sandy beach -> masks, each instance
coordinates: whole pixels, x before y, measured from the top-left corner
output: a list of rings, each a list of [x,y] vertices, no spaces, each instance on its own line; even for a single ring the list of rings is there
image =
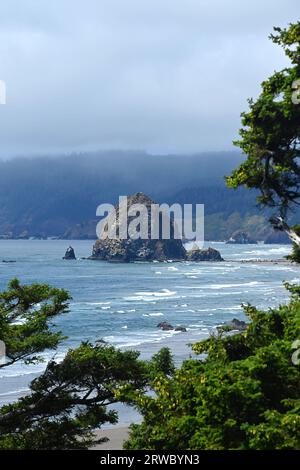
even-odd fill
[[[129,434],[128,427],[115,427],[115,428],[100,430],[96,432],[96,437],[108,437],[109,441],[91,448],[91,450],[122,450],[124,441],[127,439]]]

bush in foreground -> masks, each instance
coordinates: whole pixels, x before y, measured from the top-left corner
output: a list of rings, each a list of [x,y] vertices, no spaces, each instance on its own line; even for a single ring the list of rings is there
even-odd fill
[[[31,383],[28,395],[15,402],[0,408],[0,449],[86,449],[97,442],[93,431],[106,422],[113,423],[117,422],[117,413],[107,410],[107,405],[116,402],[115,392],[123,388],[137,390],[147,382],[148,371],[144,362],[138,360],[139,353],[132,351],[122,352],[109,345],[102,344],[94,346],[88,343],[82,343],[77,349],[69,350],[62,362],[58,363],[52,360],[46,365],[45,372]],[[69,294],[65,290],[54,288],[44,284],[22,285],[16,278],[9,283],[8,289],[0,294],[0,339],[6,350],[6,361],[0,361],[0,368],[8,368],[17,362],[35,363],[43,360],[42,353],[46,350],[55,349],[65,339],[60,332],[56,331],[54,323],[56,317],[68,311]]]
[[[244,309],[251,321],[246,331],[239,334],[214,336],[193,346],[194,352],[207,354],[206,360],[188,360],[171,377],[159,373],[150,385],[155,394],[136,393],[135,405],[143,416],[143,424],[131,426],[130,438],[125,444],[126,449],[168,450],[172,449],[185,450],[190,449],[194,450],[253,449],[257,450],[270,449],[300,449],[300,366],[292,362],[292,345],[295,340],[300,339],[300,287],[285,285],[292,294],[290,304],[264,312],[248,305]]]
[[[106,407],[119,401],[119,396],[124,394],[128,396],[144,389],[157,374],[173,372],[174,368],[169,350],[165,347],[148,362],[139,360],[139,353],[135,351],[121,351],[110,345],[101,343],[96,346],[86,342],[81,344],[75,349],[70,349],[61,362],[49,361],[41,375],[31,382],[28,394],[17,401],[0,408],[0,449],[87,449],[98,443],[103,442],[106,438],[97,439],[94,431],[106,423],[115,424],[118,419],[117,413]],[[34,363],[43,360],[42,351],[56,348],[64,339],[61,333],[56,331],[53,322],[57,316],[68,311],[69,294],[64,290],[55,288],[42,284],[22,285],[16,278],[9,283],[8,289],[0,294],[0,339],[6,346],[6,361],[0,361],[0,368],[8,368],[17,362]]]

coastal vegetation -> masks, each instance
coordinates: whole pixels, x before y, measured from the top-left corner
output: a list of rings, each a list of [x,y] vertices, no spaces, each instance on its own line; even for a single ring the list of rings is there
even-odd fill
[[[227,179],[228,186],[236,189],[242,186],[260,191],[256,201],[260,206],[273,211],[270,221],[274,228],[286,232],[294,244],[295,248],[293,257],[294,261],[300,262],[299,252],[300,238],[297,228],[289,225],[287,218],[289,212],[299,205],[300,191],[300,167],[299,163],[300,151],[300,21],[284,29],[276,27],[270,37],[273,42],[281,46],[291,63],[291,67],[285,67],[282,71],[276,72],[262,83],[262,89],[257,101],[249,99],[249,111],[242,114],[242,128],[240,132],[241,139],[235,143],[247,157],[242,163]]]
[[[107,409],[107,405],[119,401],[118,394],[126,390],[127,394],[141,390],[159,373],[169,374],[174,369],[168,349],[163,349],[146,363],[138,359],[139,353],[135,351],[121,351],[107,344],[101,342],[95,345],[85,342],[75,349],[70,349],[61,362],[56,361],[54,356],[47,364],[44,373],[31,382],[29,393],[14,403],[3,406],[0,410],[0,449],[86,449],[104,440],[95,438],[94,431],[106,423],[113,424],[117,422],[117,413]],[[21,360],[27,363],[35,363],[43,360],[42,351],[54,349],[65,339],[60,332],[55,331],[53,322],[58,315],[66,313],[70,296],[65,290],[53,288],[40,284],[25,286],[15,279],[10,282],[7,291],[0,293],[0,339],[6,346],[6,361],[0,362],[0,368],[7,368]]]
[[[229,174],[242,159],[238,152],[221,152],[203,153],[198,155],[156,156],[140,153],[120,152],[85,154],[47,158],[18,158],[0,162],[0,239],[18,239],[56,237],[68,239],[96,239],[96,226],[100,219],[96,217],[96,209],[100,203],[116,204],[120,195],[127,195],[142,191],[159,203],[205,204],[205,235],[207,240],[227,240],[235,230],[243,230],[258,240],[268,240],[274,232],[268,221],[268,214],[262,214],[255,206],[255,191],[250,192],[243,188],[233,191],[224,185],[224,174]],[[278,238],[276,242],[280,243],[283,239]],[[293,220],[297,221],[294,215]]]
[[[180,450],[195,449],[300,449],[300,402],[299,398],[300,380],[299,352],[296,348],[300,335],[300,287],[286,284],[286,288],[292,293],[290,303],[268,311],[261,311],[250,305],[243,307],[251,323],[237,334],[231,334],[226,327],[217,329],[208,339],[195,344],[193,349],[200,359],[188,359],[176,370],[170,351],[165,347],[149,361],[141,361],[137,351],[121,351],[101,342],[95,345],[84,343],[69,351],[60,363],[53,357],[46,365],[45,372],[31,382],[28,394],[13,403],[3,406],[0,410],[0,449],[86,449],[104,440],[95,438],[94,431],[105,423],[117,423],[117,413],[106,407],[120,401],[138,409],[144,419],[140,425],[133,424],[125,448],[164,450],[176,448]],[[42,285],[23,286],[14,279],[7,290],[0,295],[1,340],[6,342],[6,363],[2,362],[1,367],[8,367],[21,358],[28,362],[41,360],[40,353],[45,349],[54,348],[64,339],[50,324],[55,316],[66,312],[69,296],[65,291]]]
[[[136,392],[133,402],[144,418],[142,424],[132,424],[130,438],[125,444],[125,449],[169,450],[173,449],[184,450],[254,450],[300,449],[300,365],[292,346],[300,336],[300,290],[298,286],[285,285],[291,293],[290,303],[268,311],[261,311],[250,305],[245,306],[245,312],[250,321],[246,331],[232,335],[223,332],[213,335],[208,339],[195,344],[192,349],[203,357],[197,360],[187,360],[174,373],[157,375],[150,385],[154,395]]]

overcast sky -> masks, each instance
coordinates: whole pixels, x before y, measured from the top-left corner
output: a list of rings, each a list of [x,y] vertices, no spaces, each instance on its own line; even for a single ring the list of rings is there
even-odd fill
[[[240,124],[239,113],[247,108],[246,98],[258,95],[260,82],[276,69],[280,69],[288,63],[279,47],[267,40],[273,25],[285,26],[290,22],[298,20],[300,11],[299,0],[36,0],[0,0],[0,78],[7,83],[7,105],[0,105],[0,157],[18,154],[47,153],[102,149],[143,149],[154,153],[183,152],[230,149]]]

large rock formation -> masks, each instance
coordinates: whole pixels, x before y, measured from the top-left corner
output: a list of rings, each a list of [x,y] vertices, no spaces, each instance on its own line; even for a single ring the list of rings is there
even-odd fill
[[[242,230],[238,230],[234,232],[226,243],[229,244],[257,244],[257,241],[250,237],[247,232],[241,231]]]
[[[157,239],[151,239],[151,206],[156,203],[143,193],[139,192],[127,198],[127,212],[133,204],[140,204],[147,208],[146,231],[148,238],[123,238],[119,236],[119,227],[127,224],[127,230],[131,222],[136,219],[137,215],[127,217],[127,220],[121,220],[124,216],[124,207],[126,200],[117,205],[115,209],[115,213],[110,213],[106,218],[102,225],[103,229],[93,247],[92,256],[88,259],[97,260],[103,260],[119,262],[150,261],[182,261],[186,260],[197,261],[221,261],[223,260],[219,252],[211,248],[205,250],[201,250],[197,247],[187,252],[184,247],[182,240],[175,237],[174,234],[176,227],[173,220],[167,219],[170,226],[170,239],[164,239],[161,235],[159,229],[159,235]]]
[[[147,208],[148,214],[148,218],[147,222],[148,228],[148,239],[144,239],[140,238],[136,239],[129,238],[125,239],[121,238],[113,238],[114,230],[118,235],[118,228],[120,223],[122,223],[122,216],[121,205],[116,205],[116,218],[113,214],[109,214],[105,220],[107,222],[99,238],[94,245],[92,255],[89,259],[115,261],[122,262],[145,261],[164,261],[168,260],[179,261],[184,260],[186,256],[186,252],[181,239],[174,239],[174,222],[170,220],[170,239],[151,239],[151,205],[156,203],[144,194],[140,192],[127,198],[127,211],[134,204],[141,204]],[[127,227],[135,217],[128,215]]]

